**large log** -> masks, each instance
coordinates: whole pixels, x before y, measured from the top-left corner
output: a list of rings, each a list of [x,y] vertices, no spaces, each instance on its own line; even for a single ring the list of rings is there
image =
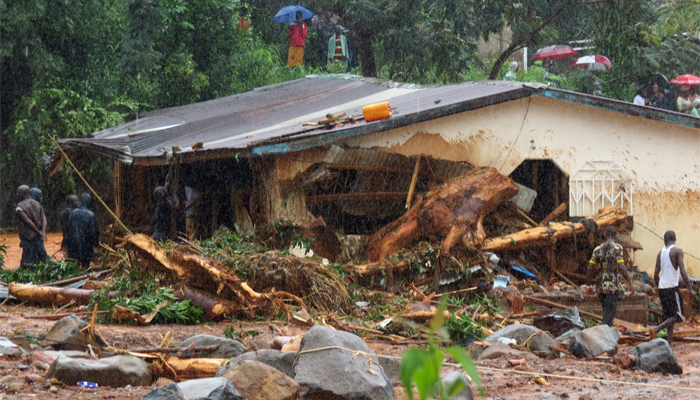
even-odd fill
[[[200,302],[199,306],[204,308],[210,318],[228,315],[253,317],[257,315],[271,317],[280,309],[287,310],[281,299],[291,299],[303,307],[305,306],[300,298],[284,292],[258,293],[252,290],[246,283],[241,281],[235,273],[229,272],[218,263],[208,258],[183,253],[176,251],[166,252],[151,238],[142,234],[126,236],[125,248],[136,253],[145,263],[139,264],[142,268],[148,266],[170,275],[171,279],[169,283],[175,286],[196,288],[208,293],[193,297],[194,302]],[[179,294],[186,297],[187,291],[183,289]],[[213,297],[220,297],[219,301]]]
[[[159,373],[177,382],[193,379],[214,377],[218,371],[228,363],[228,359],[199,358],[191,359],[183,359],[170,357],[161,365]]]
[[[28,284],[10,283],[8,288],[9,294],[24,302],[28,302],[44,306],[61,306],[66,305],[72,302],[75,306],[83,305],[87,305],[95,292],[94,290],[60,288]]]
[[[367,255],[369,261],[376,261],[387,257],[418,240],[442,238],[441,254],[448,257],[455,246],[463,246],[467,249],[479,249],[486,236],[482,223],[484,218],[501,203],[517,194],[518,186],[514,181],[490,167],[475,168],[466,175],[447,182],[436,191],[427,193],[406,213],[394,222],[384,227],[370,238]]]
[[[584,223],[561,222],[546,226],[528,229],[509,235],[501,237],[487,239],[484,244],[482,250],[495,252],[500,251],[513,251],[528,248],[545,246],[555,243],[560,239],[579,235],[584,240],[588,240],[587,233],[589,232]],[[622,209],[610,207],[606,207],[600,210],[598,214],[587,218],[595,222],[599,230],[604,230],[607,226],[623,224],[627,218],[626,212]]]

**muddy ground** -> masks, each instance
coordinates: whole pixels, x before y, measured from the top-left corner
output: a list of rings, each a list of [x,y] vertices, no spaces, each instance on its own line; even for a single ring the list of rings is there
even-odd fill
[[[494,360],[480,363],[480,373],[488,399],[632,399],[641,400],[662,399],[687,400],[700,398],[700,393],[683,389],[700,389],[700,343],[677,343],[674,350],[684,370],[683,376],[666,376],[655,374],[620,372],[612,364],[603,362],[581,361],[568,357],[552,360],[541,360],[531,361],[520,371],[580,378],[613,380],[620,383],[598,382],[547,377],[548,386],[537,384],[532,376],[516,374],[512,371],[493,371],[485,368],[510,369],[505,359]],[[160,325],[136,326],[104,325],[98,323],[97,328],[109,344],[117,348],[155,347],[161,343],[163,335],[172,330],[170,346],[196,334],[210,334],[222,336],[225,329],[231,327],[238,331],[258,331],[260,335],[244,337],[242,341],[252,349],[267,348],[275,336],[270,328],[271,322],[227,322],[192,326]],[[150,387],[82,389],[43,382],[42,371],[22,370],[18,368],[31,363],[26,360],[5,360],[0,357],[0,382],[9,375],[17,376],[24,385],[22,392],[10,392],[7,388],[0,389],[0,400],[37,398],[114,399],[126,400],[138,399],[150,391]],[[0,336],[11,337],[18,334],[40,337],[46,334],[55,322],[33,317],[57,312],[55,310],[17,305],[5,304],[0,307]],[[379,354],[399,357],[409,346],[368,340],[368,345]],[[3,235],[3,239],[10,239],[7,265],[13,267],[19,264],[21,253],[14,235]],[[60,256],[60,234],[50,234],[46,245],[48,254]],[[678,330],[691,330],[700,329],[700,324],[685,324]],[[642,383],[667,387],[638,386],[631,383]],[[303,333],[301,328],[292,328],[292,334]],[[447,367],[442,370],[445,375],[455,368]],[[275,320],[272,324],[282,327],[284,322]],[[631,346],[621,345],[620,351],[628,350]],[[399,387],[401,383],[395,382],[394,386]]]
[[[523,371],[595,379],[615,380],[621,383],[582,381],[548,377],[549,386],[538,385],[531,376],[519,375],[508,372],[480,370],[488,399],[636,399],[641,400],[662,399],[687,400],[700,398],[700,393],[682,390],[686,388],[700,388],[700,343],[677,343],[674,350],[685,371],[682,376],[663,376],[659,374],[633,374],[623,377],[612,364],[601,362],[581,361],[568,357],[555,360],[531,360]],[[161,336],[172,329],[171,346],[196,334],[223,335],[224,329],[231,326],[240,331],[260,331],[261,335],[243,338],[244,343],[252,348],[264,348],[276,336],[269,328],[270,322],[222,322],[212,325],[203,324],[194,326],[155,325],[141,326],[98,325],[97,329],[113,347],[132,347],[157,346],[161,341]],[[39,381],[25,384],[21,393],[11,393],[6,389],[0,390],[0,399],[48,398],[105,399],[138,399],[148,392],[150,388],[113,389],[109,388],[86,389],[56,385],[57,393],[49,392],[51,385]],[[23,334],[39,337],[46,334],[55,322],[32,318],[53,311],[23,306],[4,306],[0,309],[0,336],[11,336]],[[9,361],[0,359],[0,378],[9,375],[17,376],[24,381],[36,379],[36,371],[20,371],[17,365],[29,363],[25,361]],[[400,356],[409,346],[388,344],[384,342],[368,341],[369,345],[380,355]],[[478,364],[486,368],[508,369],[507,360],[501,359]],[[673,388],[644,387],[626,384],[626,382],[634,382],[668,386]],[[443,372],[449,373],[454,368],[446,367]],[[301,328],[292,328],[294,333],[301,332]],[[698,329],[693,326],[688,326],[683,329]],[[275,322],[279,327],[285,323]],[[630,347],[622,346],[621,351]]]

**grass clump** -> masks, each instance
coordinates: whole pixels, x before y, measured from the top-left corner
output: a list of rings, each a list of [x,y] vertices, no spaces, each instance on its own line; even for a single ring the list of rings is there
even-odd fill
[[[35,265],[31,271],[21,267],[14,270],[6,270],[0,271],[0,281],[7,283],[13,282],[20,283],[30,283],[38,284],[54,282],[83,275],[87,272],[81,268],[77,262],[70,260],[64,260],[58,261],[50,259],[46,259],[42,263]]]
[[[125,276],[116,279],[113,283],[98,290],[93,297],[88,307],[90,310],[96,303],[99,310],[114,310],[115,306],[125,307],[143,316],[156,313],[151,322],[158,324],[174,324],[189,325],[201,322],[203,310],[197,307],[192,306],[190,300],[179,301],[173,293],[173,289],[160,287],[152,279],[138,280],[133,272]],[[108,314],[102,317],[102,322],[113,323],[113,317]]]

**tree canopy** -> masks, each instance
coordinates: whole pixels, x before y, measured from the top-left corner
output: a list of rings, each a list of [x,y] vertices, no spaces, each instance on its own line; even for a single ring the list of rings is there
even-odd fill
[[[0,51],[0,167],[3,172],[2,191],[12,191],[21,183],[43,186],[47,203],[62,204],[61,198],[76,189],[76,183],[65,165],[52,179],[48,179],[44,155],[54,153],[49,137],[81,137],[120,123],[139,112],[217,98],[304,76],[310,72],[334,71],[315,55],[324,52],[327,41],[310,21],[304,67],[288,68],[285,64],[287,48],[286,25],[273,23],[272,16],[286,3],[279,0],[194,0],[1,0]],[[357,44],[360,66],[351,72],[371,77],[429,84],[503,78],[507,63],[523,46],[532,49],[579,40],[594,49],[588,51],[608,56],[615,67],[609,72],[559,70],[547,72],[542,65],[518,73],[518,79],[554,83],[572,90],[601,91],[604,95],[629,101],[636,86],[653,79],[657,71],[670,77],[700,71],[700,0],[515,0],[303,0],[298,3],[316,12],[321,19],[336,14]],[[505,30],[512,32],[512,38],[497,58],[486,58],[477,52],[479,42],[491,40]],[[97,180],[109,185],[111,164],[103,160],[90,160],[81,167]],[[250,21],[250,28],[238,25],[242,19]],[[0,211],[8,213],[7,202]]]

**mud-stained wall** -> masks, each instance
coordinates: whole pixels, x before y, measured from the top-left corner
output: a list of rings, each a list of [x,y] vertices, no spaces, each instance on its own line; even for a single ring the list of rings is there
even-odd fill
[[[327,152],[323,147],[299,152],[284,154],[274,157],[266,157],[257,161],[253,165],[256,172],[256,181],[254,181],[253,199],[251,201],[252,217],[255,224],[272,224],[276,220],[282,220],[293,221],[298,224],[305,225],[311,223],[316,219],[309,211],[306,205],[305,197],[294,192],[293,181],[297,174],[304,171],[315,163],[321,161]]]
[[[644,245],[645,250],[636,253],[636,264],[644,270],[653,269],[657,252],[663,245],[663,241],[640,225],[660,235],[669,229],[676,230],[679,245],[688,253],[686,264],[693,275],[700,276],[700,261],[690,255],[700,257],[700,231],[697,226],[700,220],[700,130],[541,97],[531,97],[492,106],[348,141],[346,145],[373,148],[405,155],[425,154],[454,161],[467,161],[475,165],[494,167],[509,175],[524,159],[551,159],[565,172],[571,176],[588,161],[609,160],[618,162],[629,174],[635,184],[634,205],[634,219],[639,225],[635,227],[634,238]]]

